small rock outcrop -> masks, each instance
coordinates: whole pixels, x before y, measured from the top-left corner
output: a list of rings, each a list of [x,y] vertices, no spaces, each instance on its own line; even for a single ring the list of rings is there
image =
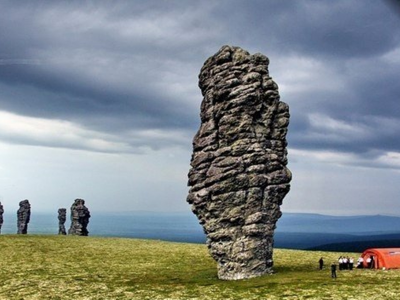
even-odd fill
[[[219,279],[234,280],[255,277],[272,272],[273,258],[273,236],[277,221],[281,216],[280,206],[283,199],[290,189],[291,173],[286,167],[287,163],[286,137],[289,121],[289,106],[280,100],[277,85],[269,75],[268,65],[270,60],[262,54],[251,55],[246,51],[238,47],[224,46],[204,63],[199,76],[199,86],[204,97],[201,106],[201,125],[193,141],[193,152],[188,184],[190,188],[187,200],[202,225],[207,236],[207,244],[212,257],[217,261]]]
[[[31,206],[28,200],[24,200],[19,203],[20,207],[17,212],[17,218],[18,234],[27,234],[28,228],[28,223],[30,222],[31,210]]]
[[[3,206],[0,201],[0,233],[1,235],[1,230],[3,223],[4,219],[3,221],[3,216],[4,210]]]
[[[66,231],[65,225],[64,225],[66,221],[66,217],[67,209],[65,208],[60,208],[58,211],[59,229],[58,235],[65,235],[67,234]]]
[[[68,234],[75,235],[84,236],[88,236],[89,233],[87,229],[88,223],[89,223],[90,213],[88,209],[85,205],[85,201],[82,199],[76,199],[71,207],[71,225]]]

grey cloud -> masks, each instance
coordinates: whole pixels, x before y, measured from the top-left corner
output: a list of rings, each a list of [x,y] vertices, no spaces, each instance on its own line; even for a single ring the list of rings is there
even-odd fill
[[[400,142],[398,138],[398,130],[400,126],[399,107],[397,103],[396,92],[392,93],[386,86],[392,84],[387,82],[382,77],[382,81],[378,80],[379,91],[374,90],[376,81],[372,88],[370,81],[360,84],[356,87],[350,83],[344,91],[332,92],[304,93],[297,96],[303,99],[312,99],[308,107],[295,104],[291,106],[292,116],[289,135],[289,142],[291,146],[301,149],[316,149],[352,153],[360,155],[365,155],[372,151],[400,151]],[[323,126],[330,118],[348,126],[349,131],[345,132],[343,128],[328,128]],[[316,113],[322,116],[320,120],[321,127],[312,127],[309,116]],[[318,99],[324,99],[319,104]]]
[[[288,139],[291,147],[302,149],[317,149],[356,154],[363,158],[377,157],[386,151],[399,151],[400,147],[395,130],[387,130],[387,118],[398,124],[400,114],[397,102],[400,89],[397,83],[399,64],[385,62],[382,57],[400,46],[400,34],[395,30],[400,24],[400,19],[391,5],[376,1],[252,1],[135,1],[57,2],[3,1],[0,22],[0,109],[28,116],[68,120],[94,130],[132,140],[132,144],[149,145],[154,148],[168,146],[160,137],[134,139],[132,132],[146,129],[178,132],[188,138],[197,130],[201,97],[197,85],[197,75],[205,59],[214,53],[224,44],[234,44],[255,52],[264,52],[271,60],[271,74],[279,84],[289,85],[300,81],[304,86],[300,91],[283,94],[283,100],[290,105],[292,117]],[[307,58],[318,62],[327,73],[309,74],[309,80],[286,79],[284,75],[295,73],[301,67],[290,61],[285,62],[285,57]],[[317,128],[310,123],[310,114],[317,114],[369,132],[363,136],[351,130],[344,135],[339,129]],[[339,81],[338,87],[323,90],[319,85],[323,83],[329,88],[329,81]],[[191,137],[185,145],[182,139],[173,142],[190,148]]]
[[[146,6],[140,1],[128,7],[126,2],[116,2],[109,11],[106,7],[88,7],[101,15],[93,26],[88,28],[79,28],[74,19],[65,20],[70,14],[79,13],[79,4],[75,2],[54,5],[42,4],[42,11],[33,5],[14,7],[15,3],[10,4],[9,18],[2,18],[5,29],[2,34],[3,45],[13,45],[9,48],[3,48],[1,52],[4,61],[15,63],[0,65],[0,81],[10,89],[10,85],[17,89],[21,97],[13,97],[12,101],[5,97],[0,100],[3,108],[27,115],[58,117],[73,119],[87,125],[94,124],[100,125],[98,120],[111,119],[114,115],[122,124],[116,128],[128,126],[143,127],[188,127],[197,114],[186,108],[192,106],[179,99],[180,95],[170,95],[158,88],[161,82],[172,72],[180,72],[185,70],[166,70],[164,65],[157,65],[157,61],[181,60],[188,62],[199,50],[194,46],[208,37],[206,36],[198,41],[194,38],[199,32],[194,23],[189,27],[182,26],[173,41],[164,40],[172,37],[166,32],[166,36],[155,40],[158,36],[152,37],[152,33],[142,32],[143,40],[119,36],[120,33],[106,26],[108,21],[113,25],[140,17],[160,16],[172,21],[175,28],[174,14],[179,18],[179,13],[189,12],[189,16],[197,16],[185,6],[159,5],[159,1],[150,3]],[[75,70],[68,66],[68,59],[74,59],[75,51],[80,51],[87,55],[99,55],[99,59],[111,60],[102,66],[92,66],[87,63],[86,68],[102,68],[103,78],[94,78],[90,71],[83,69]],[[110,69],[114,73],[109,75],[119,78],[122,84],[117,86],[107,81],[107,73]],[[39,21],[44,14],[47,20],[54,21],[54,26],[47,26]],[[14,64],[21,61],[28,62],[35,62],[34,66]],[[177,52],[183,43],[191,43],[192,50],[186,47]],[[20,22],[19,28],[12,27],[12,18]],[[180,107],[176,107],[174,96],[178,97]],[[126,59],[131,68],[122,66]],[[56,61],[62,59],[64,65]],[[13,34],[7,34],[8,28]],[[188,77],[182,73],[181,78]],[[193,30],[192,35],[186,32]],[[194,80],[193,87],[198,84]],[[139,60],[139,65],[133,60]],[[25,88],[26,94],[21,93]],[[31,41],[33,35],[35,42]]]
[[[230,14],[230,25],[242,35],[244,40],[249,40],[259,46],[271,48],[273,52],[284,53],[300,53],[311,56],[324,57],[328,59],[372,56],[393,49],[398,43],[400,35],[392,29],[400,26],[400,21],[390,7],[381,2],[369,0],[360,2],[338,1],[322,1],[311,0],[307,1],[255,1],[245,2],[241,1],[235,2],[234,14]],[[251,29],[246,29],[250,26],[245,24],[252,24]]]

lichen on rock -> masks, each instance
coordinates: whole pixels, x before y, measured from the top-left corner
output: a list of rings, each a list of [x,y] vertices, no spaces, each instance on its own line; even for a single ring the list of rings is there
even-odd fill
[[[269,59],[261,54],[251,55],[240,47],[223,46],[216,54],[205,61],[199,76],[199,86],[204,97],[201,106],[201,125],[193,140],[193,152],[188,184],[190,189],[187,199],[207,235],[207,244],[211,254],[218,264],[218,275],[220,279],[231,280],[250,278],[272,272],[273,258],[273,236],[277,221],[281,215],[280,207],[283,199],[290,189],[291,174],[287,167],[287,147],[286,136],[290,117],[288,105],[280,100],[277,84],[270,78],[268,69]]]

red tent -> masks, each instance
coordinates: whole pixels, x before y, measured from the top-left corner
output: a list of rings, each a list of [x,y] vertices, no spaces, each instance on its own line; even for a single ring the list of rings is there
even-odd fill
[[[367,262],[368,258],[373,258],[373,267],[377,269],[385,268],[386,269],[393,269],[400,268],[400,248],[375,248],[371,249],[368,249],[363,252],[361,256],[364,258],[364,267],[369,269],[369,267]]]

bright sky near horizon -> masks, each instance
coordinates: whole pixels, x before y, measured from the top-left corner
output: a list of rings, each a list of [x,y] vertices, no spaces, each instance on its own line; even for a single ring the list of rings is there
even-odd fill
[[[262,52],[270,59],[270,74],[279,86],[281,100],[289,104],[291,115],[288,138],[289,148],[289,169],[293,172],[292,188],[284,200],[283,211],[345,215],[368,214],[400,215],[400,83],[400,10],[397,1],[302,0],[280,1],[269,0],[173,1],[0,1],[0,201],[8,212],[17,210],[19,201],[29,198],[33,211],[56,211],[61,207],[70,207],[75,198],[83,198],[91,211],[191,211],[187,202],[187,176],[192,148],[192,138],[198,129],[201,97],[197,77],[205,60],[226,44],[241,47],[251,53]]]

